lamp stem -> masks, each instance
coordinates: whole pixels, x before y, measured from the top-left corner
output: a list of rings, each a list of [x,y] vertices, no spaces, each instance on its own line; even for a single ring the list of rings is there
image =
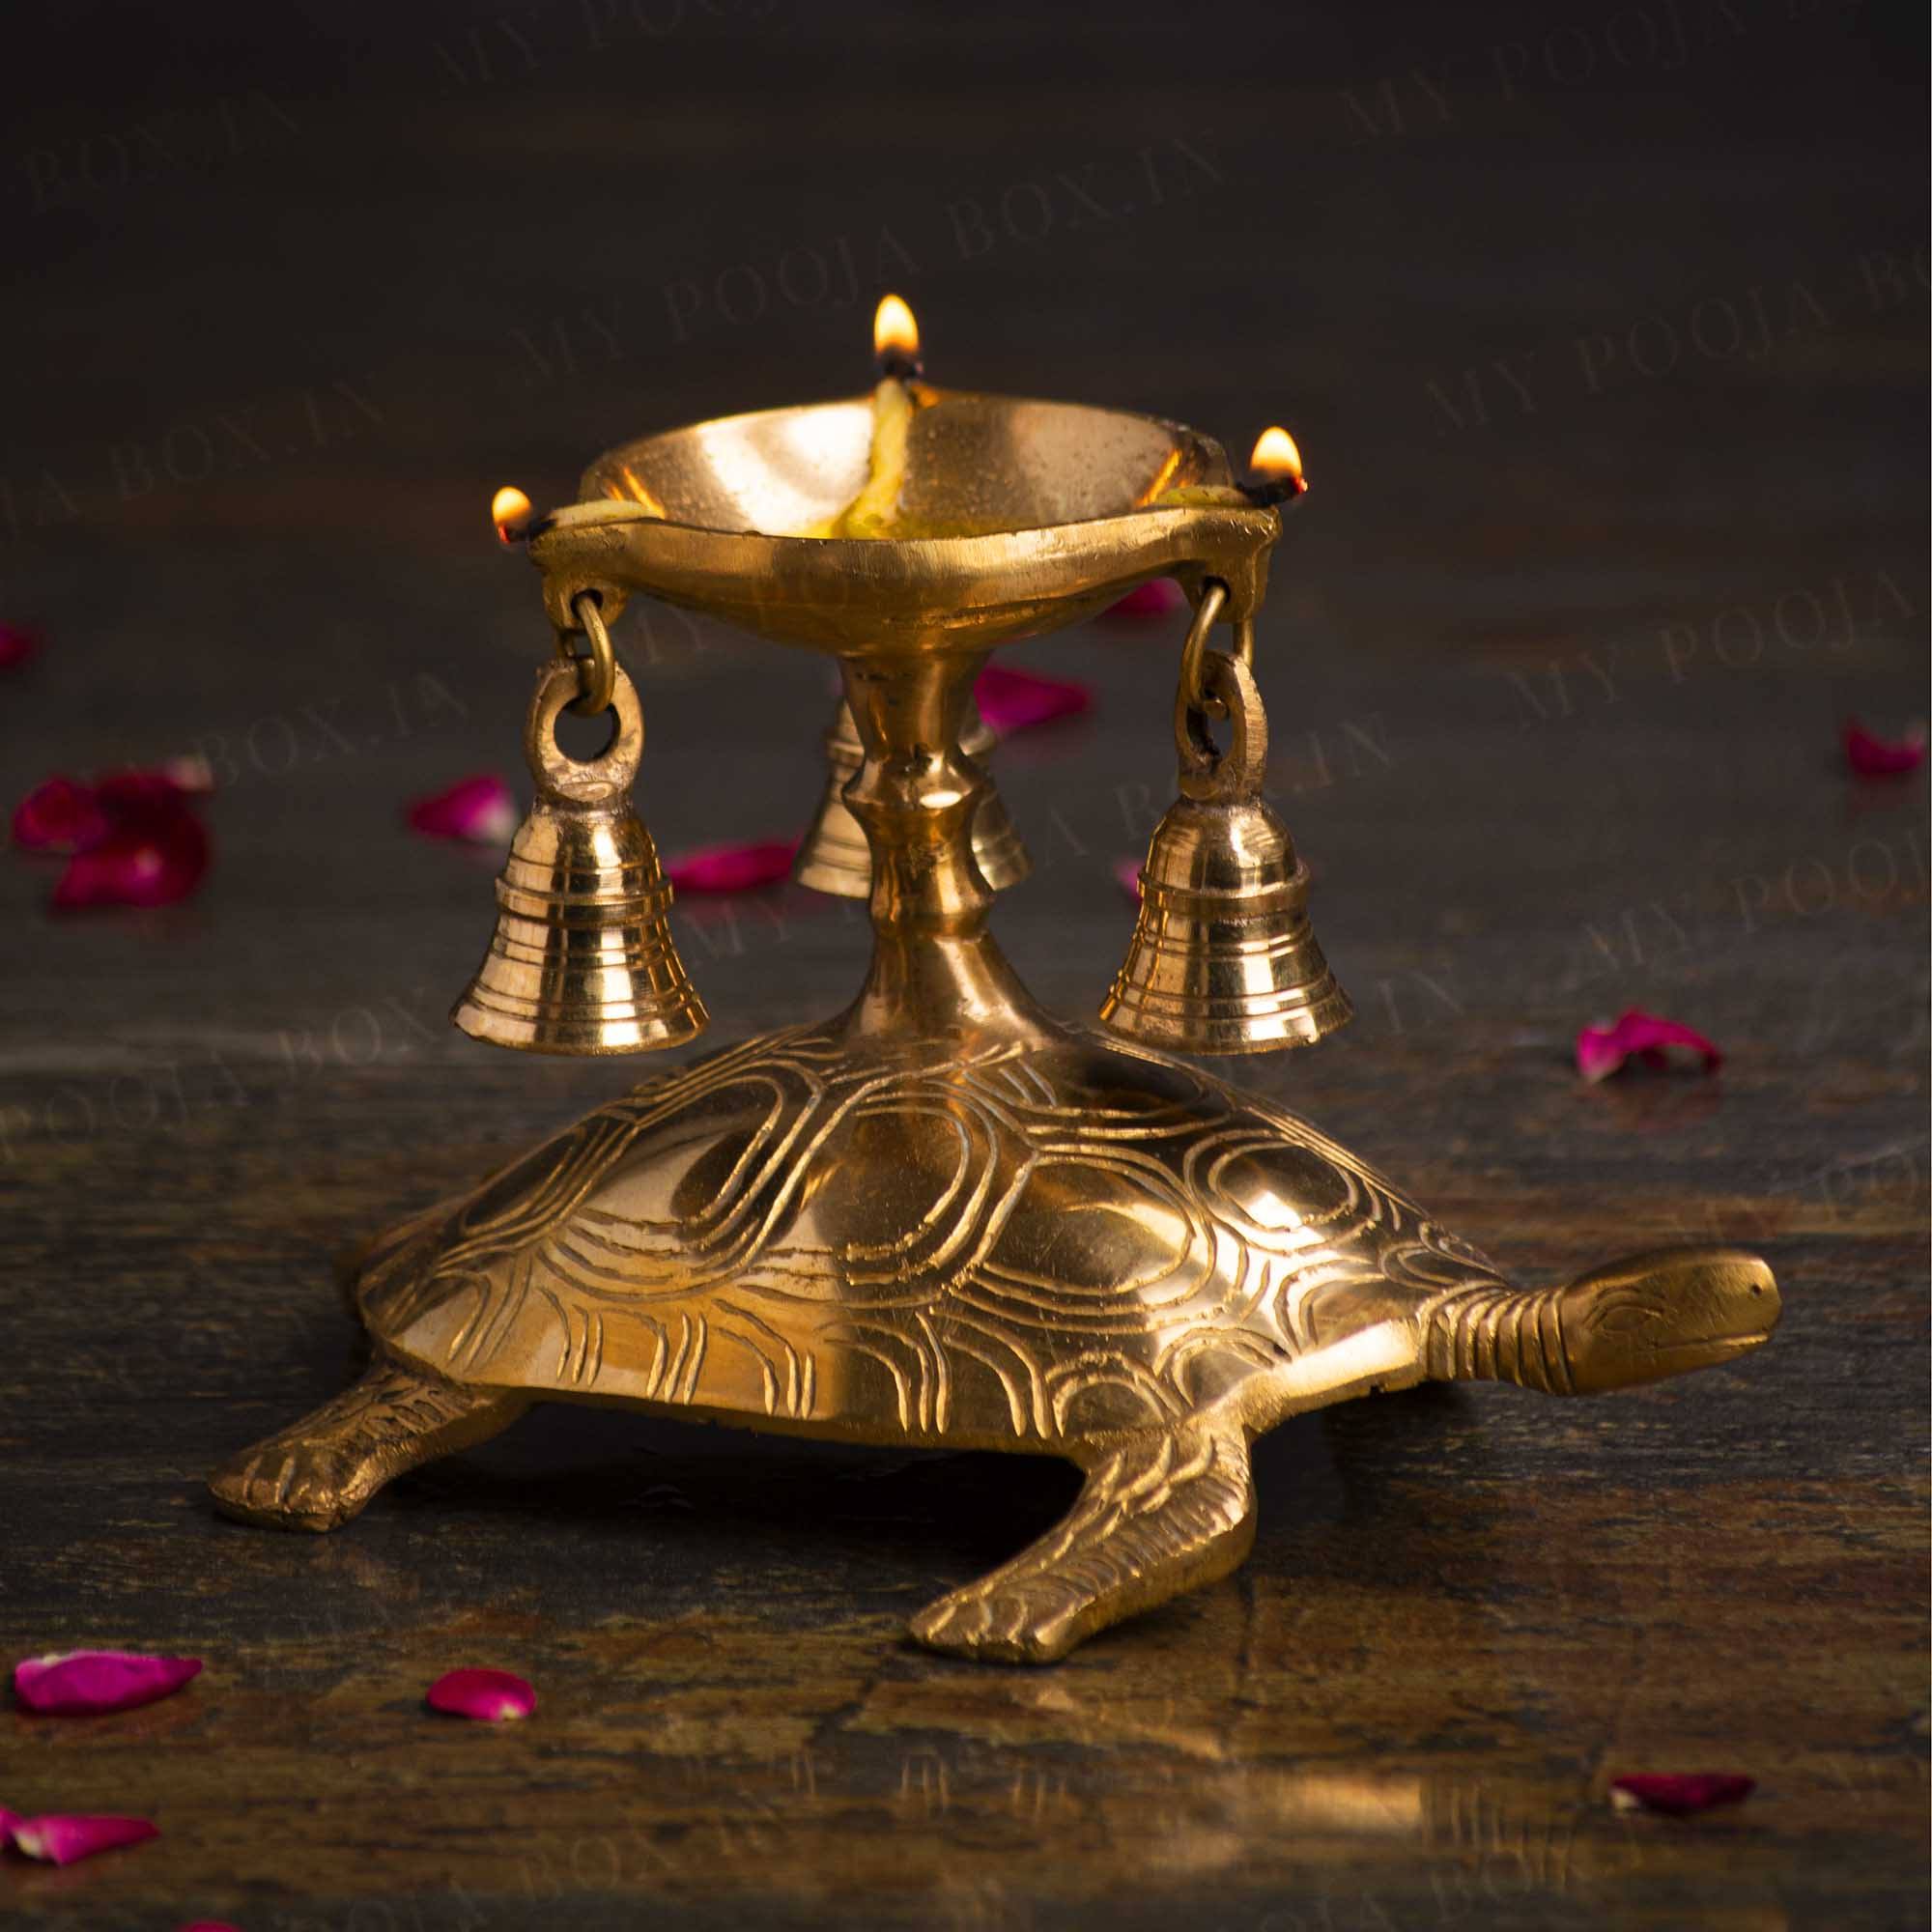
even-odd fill
[[[968,1037],[994,1029],[1006,1036],[1033,1031],[1044,1039],[1053,1032],[985,927],[992,895],[973,853],[972,828],[991,781],[958,746],[971,690],[985,653],[934,653],[887,658],[852,655],[841,659],[847,697],[866,758],[842,797],[867,835],[871,856],[873,955],[866,984],[843,1023],[854,1034]]]

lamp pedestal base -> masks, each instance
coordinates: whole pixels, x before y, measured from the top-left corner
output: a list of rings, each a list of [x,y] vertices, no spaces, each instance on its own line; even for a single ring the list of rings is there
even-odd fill
[[[979,1040],[854,1033],[856,1012],[749,1040],[604,1105],[460,1199],[389,1233],[361,1261],[355,1298],[377,1350],[369,1374],[335,1402],[230,1462],[213,1479],[222,1508],[255,1522],[316,1530],[337,1527],[399,1473],[495,1435],[538,1398],[613,1403],[833,1440],[1049,1453],[1078,1463],[1088,1479],[1070,1516],[1037,1546],[920,1613],[913,1633],[931,1646],[996,1659],[1048,1661],[1101,1626],[1228,1573],[1253,1537],[1248,1440],[1293,1412],[1434,1378],[1503,1379],[1553,1393],[1586,1392],[1731,1358],[1769,1332],[1778,1303],[1764,1264],[1728,1249],[1661,1254],[1554,1289],[1521,1290],[1309,1123],[1171,1059],[1033,1017],[1017,1037]]]

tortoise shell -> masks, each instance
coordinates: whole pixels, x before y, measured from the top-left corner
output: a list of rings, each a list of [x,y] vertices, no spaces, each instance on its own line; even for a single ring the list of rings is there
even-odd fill
[[[1446,1293],[1503,1284],[1485,1257],[1432,1223],[1388,1182],[1306,1122],[1162,1056],[1078,1035],[960,1056],[945,1042],[901,1042],[855,1057],[853,1041],[822,1026],[763,1037],[603,1106],[461,1199],[399,1230],[370,1253],[357,1291],[366,1324],[394,1352],[457,1382],[570,1397],[647,1402],[772,1428],[872,1441],[1057,1449],[1201,1412],[1236,1394],[1248,1378],[1332,1349],[1362,1329],[1413,1317]]]

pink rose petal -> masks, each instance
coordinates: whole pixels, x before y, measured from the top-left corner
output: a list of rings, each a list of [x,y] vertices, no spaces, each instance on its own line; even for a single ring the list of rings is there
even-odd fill
[[[0,671],[11,670],[23,665],[38,654],[42,640],[37,633],[27,628],[0,622]]]
[[[112,829],[105,839],[74,854],[56,885],[51,903],[58,911],[109,906],[160,906],[189,897],[207,871],[209,860],[208,834],[190,810],[183,809],[151,816],[138,813]]]
[[[989,665],[978,677],[975,694],[982,719],[995,735],[1002,737],[1088,710],[1092,696],[1084,685]]]
[[[148,1820],[130,1817],[50,1814],[13,1820],[12,1839],[15,1847],[29,1858],[64,1866],[121,1846],[141,1842],[158,1835],[157,1828]]]
[[[1184,608],[1187,600],[1179,585],[1171,579],[1157,578],[1135,587],[1102,612],[1104,618],[1137,621],[1165,617]]]
[[[477,1721],[497,1721],[526,1719],[535,1710],[536,1695],[532,1687],[525,1680],[509,1672],[488,1668],[460,1668],[444,1674],[429,1688],[425,1699],[433,1710]]]
[[[1577,1068],[1586,1082],[1596,1084],[1620,1068],[1634,1055],[1652,1066],[1665,1065],[1664,1047],[1683,1047],[1700,1055],[1704,1072],[1714,1071],[1722,1065],[1722,1052],[1708,1038],[1684,1024],[1630,1009],[1612,1026],[1589,1026],[1580,1030],[1576,1040]]]
[[[14,1666],[14,1681],[16,1697],[23,1707],[41,1714],[82,1715],[132,1709],[164,1697],[193,1679],[203,1669],[201,1660],[110,1651],[78,1651],[26,1660]]]
[[[109,773],[95,781],[94,799],[112,821],[123,824],[137,820],[167,819],[185,809],[188,791],[175,777],[172,766],[154,768],[128,768]]]
[[[108,835],[108,820],[92,788],[59,774],[45,781],[19,803],[11,821],[14,843],[30,850],[75,851],[99,842]]]
[[[1647,1809],[1677,1816],[1690,1816],[1721,1805],[1739,1803],[1755,1788],[1755,1779],[1747,1775],[1708,1773],[1688,1775],[1637,1774],[1622,1776],[1610,1780],[1611,1804],[1621,1810]]]
[[[1113,869],[1115,878],[1124,891],[1138,902],[1143,895],[1140,876],[1143,864],[1141,859],[1130,856],[1123,856],[1115,861]]]
[[[102,905],[159,905],[186,897],[202,880],[209,862],[209,837],[191,810],[185,780],[199,778],[206,768],[197,760],[158,769],[130,769],[109,774],[91,786],[59,776],[48,781],[22,801],[13,818],[14,841],[28,848],[74,853],[56,887],[51,903],[61,910]]]
[[[1576,1057],[1578,1072],[1587,1083],[1596,1084],[1622,1065],[1627,1056],[1616,1027],[1588,1026],[1580,1030],[1576,1039]]]
[[[797,839],[743,843],[705,848],[668,861],[665,870],[675,892],[692,895],[741,893],[765,887],[788,878],[799,844]]]
[[[1918,768],[1926,756],[1926,736],[1922,727],[1916,727],[1899,740],[1889,741],[1877,737],[1856,720],[1846,720],[1842,731],[1844,753],[1851,771],[1861,777],[1885,777],[1905,775]]]
[[[414,801],[406,809],[409,826],[425,836],[493,845],[508,844],[515,833],[520,819],[516,801],[506,781],[492,773],[464,779],[441,793]]]

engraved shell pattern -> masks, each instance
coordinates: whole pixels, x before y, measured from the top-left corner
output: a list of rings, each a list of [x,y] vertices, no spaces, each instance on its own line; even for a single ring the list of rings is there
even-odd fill
[[[894,1414],[903,1440],[1042,1447],[1196,1412],[1241,1383],[1382,1320],[1415,1315],[1448,1292],[1503,1286],[1492,1266],[1309,1123],[1167,1058],[1072,1035],[1045,1047],[1004,1042],[977,1054],[917,1041],[857,1064],[834,1031],[816,1026],[765,1037],[613,1100],[458,1201],[398,1230],[367,1261],[357,1292],[373,1333],[451,1378],[565,1395],[636,1399],[832,1435]]]

